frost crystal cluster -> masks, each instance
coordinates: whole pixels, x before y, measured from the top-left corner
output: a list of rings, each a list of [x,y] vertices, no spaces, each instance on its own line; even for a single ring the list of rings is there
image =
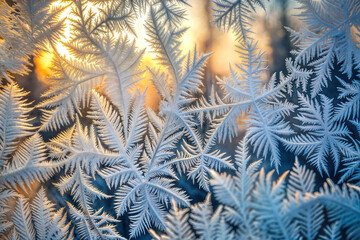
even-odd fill
[[[174,239],[315,240],[360,239],[360,0],[296,0],[298,17],[301,23],[297,31],[284,26],[290,34],[294,48],[286,62],[287,71],[274,74],[270,79],[264,79],[268,72],[264,51],[260,49],[252,29],[257,9],[266,9],[265,0],[211,0],[212,25],[236,35],[239,62],[231,64],[229,76],[216,76],[217,82],[209,89],[205,76],[212,53],[200,53],[195,46],[187,54],[182,48],[182,38],[186,31],[183,23],[187,10],[192,4],[192,0],[0,0],[0,239]],[[32,58],[45,52],[52,53],[51,72],[47,78],[47,89],[41,93],[41,101],[31,101],[28,93],[19,86],[19,76],[32,72]],[[149,107],[145,100],[150,93],[137,88],[145,73],[149,77],[160,99],[157,108]],[[143,17],[148,49],[140,49],[135,43],[138,37],[135,25]],[[155,64],[147,64],[144,54],[150,54]],[[67,50],[66,56],[59,49],[59,45]],[[65,29],[70,27],[71,31],[66,38]],[[240,127],[246,131],[240,134]]]

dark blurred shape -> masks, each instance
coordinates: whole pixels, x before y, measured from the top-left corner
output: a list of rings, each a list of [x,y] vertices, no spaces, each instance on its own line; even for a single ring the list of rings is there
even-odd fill
[[[5,1],[8,5],[12,6],[16,3],[12,0],[5,0]]]
[[[290,22],[288,18],[289,17],[287,13],[289,4],[288,0],[277,0],[276,3],[279,13],[276,17],[278,18],[276,22],[277,22],[276,26],[268,28],[269,33],[271,37],[271,46],[273,50],[272,53],[272,63],[269,70],[271,74],[275,73],[279,73],[281,71],[286,71],[285,64],[285,59],[291,56],[290,52],[292,48],[290,39],[290,35],[283,26],[290,26]]]
[[[15,75],[15,78],[20,87],[24,89],[28,94],[29,100],[33,101],[38,102],[42,93],[43,93],[45,89],[45,85],[39,80],[35,70],[36,65],[34,64],[34,60],[33,56],[30,60],[30,64],[31,64],[29,67],[30,71],[28,75],[23,76],[19,75]]]

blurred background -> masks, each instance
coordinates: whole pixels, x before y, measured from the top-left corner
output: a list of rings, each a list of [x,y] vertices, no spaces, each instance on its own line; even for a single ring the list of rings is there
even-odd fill
[[[234,34],[220,30],[212,23],[212,12],[211,8],[214,4],[209,0],[187,0],[191,7],[187,6],[187,14],[186,19],[182,24],[188,29],[182,39],[182,48],[185,53],[193,49],[196,44],[198,52],[213,53],[208,62],[204,81],[205,89],[210,89],[216,80],[215,76],[223,77],[229,74],[230,66],[239,63],[240,59],[236,50],[236,45],[239,43]],[[274,73],[278,73],[281,71],[286,71],[285,64],[285,59],[290,56],[291,45],[288,32],[282,26],[287,26],[297,29],[299,24],[296,18],[296,5],[295,0],[272,0],[265,3],[265,12],[262,8],[257,7],[256,12],[252,13],[254,20],[252,23],[254,32],[253,37],[258,42],[258,46],[261,50],[266,52],[264,57],[268,60],[269,70],[268,75],[263,79],[267,79]],[[41,94],[47,86],[46,77],[51,74],[51,61],[53,54],[50,52],[44,52],[40,55],[32,59],[33,66],[30,74],[26,76],[16,76],[21,87],[30,92],[29,98],[38,102]],[[147,16],[142,16],[133,24],[138,37],[130,35],[130,39],[136,41],[137,48],[146,49],[143,59],[143,65],[151,65],[155,64],[151,53],[151,49],[146,40],[147,36],[143,25]],[[153,108],[157,108],[159,99],[155,91],[151,86],[148,75],[145,73],[142,80],[137,87],[143,90],[148,87],[146,103]],[[67,49],[60,44],[57,44],[58,51],[64,55],[68,55]],[[71,30],[67,25],[62,41],[66,42],[70,34]],[[69,14],[70,8],[62,14],[64,18]]]

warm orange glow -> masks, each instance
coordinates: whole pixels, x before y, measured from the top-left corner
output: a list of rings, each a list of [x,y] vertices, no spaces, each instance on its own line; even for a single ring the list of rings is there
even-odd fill
[[[63,44],[63,42],[68,42],[71,37],[71,27],[68,18],[71,14],[71,7],[67,4],[64,3],[60,0],[51,5],[50,8],[55,8],[62,7],[64,8],[59,17],[59,21],[64,20],[64,27],[62,36],[56,44],[56,49],[57,53],[63,56],[71,56],[68,50]],[[34,59],[35,67],[35,71],[38,78],[42,83],[48,84],[47,79],[51,73],[51,65],[52,59],[54,55],[54,50],[50,48],[50,52],[41,51]]]
[[[213,42],[211,46],[211,51],[214,52],[210,63],[210,67],[214,74],[219,75],[227,75],[230,73],[230,69],[229,64],[233,65],[239,61],[239,57],[237,52],[235,51],[236,47],[236,38],[234,34],[228,33],[223,33],[216,29],[215,28],[213,32],[214,38]]]
[[[191,7],[186,7],[188,14],[183,24],[183,26],[188,28],[181,40],[182,43],[181,48],[185,54],[192,51],[196,45],[199,52],[213,53],[208,62],[208,66],[213,74],[222,76],[228,75],[230,70],[229,64],[233,65],[239,62],[239,57],[237,52],[235,51],[238,41],[233,33],[219,30],[209,22],[211,19],[211,13],[208,8],[209,6],[207,0],[198,0],[196,1],[191,1]],[[150,75],[146,71],[146,66],[153,67],[159,67],[154,60],[156,57],[150,46],[144,25],[148,14],[144,14],[138,17],[134,24],[135,35],[129,32],[121,33],[114,33],[114,36],[126,35],[130,41],[135,41],[136,47],[140,49],[146,49],[142,61],[141,70],[144,70],[143,79],[135,86],[143,92],[146,88],[146,104],[154,109],[158,108],[159,97],[154,87],[151,83]],[[62,44],[70,41],[72,37],[72,32],[69,18],[72,18],[72,6],[60,0],[51,6],[56,7],[65,7],[59,18],[64,21],[65,25],[63,35],[56,45],[56,52],[62,56],[69,58],[71,57],[70,51]],[[43,52],[35,58],[36,70],[38,77],[42,82],[46,83],[46,79],[51,73],[51,59],[55,53]],[[270,55],[271,51],[269,36],[266,35],[266,30],[262,23],[254,23],[255,34],[254,35],[259,41],[259,47],[267,50]],[[86,3],[93,12],[99,11],[89,2]],[[137,90],[132,88],[131,93]]]
[[[195,43],[200,51],[213,54],[208,62],[208,66],[213,74],[218,75],[228,75],[230,71],[229,64],[237,63],[239,58],[237,53],[234,51],[237,43],[236,36],[232,33],[219,30],[211,23],[211,10],[209,13],[209,2],[206,0],[199,0],[195,1],[190,1],[191,7],[187,7],[188,15],[184,25],[190,28],[188,30],[183,36],[182,49],[186,52],[194,50]]]
[[[146,89],[145,102],[146,105],[154,110],[158,110],[160,100],[160,96],[157,92],[157,90],[152,83],[152,80],[150,75],[149,72],[145,71],[146,66],[153,66],[155,65],[152,54],[145,53],[142,59],[141,65],[141,69],[144,70],[144,72],[142,76],[142,80],[141,80],[136,84],[134,88],[130,89],[130,93],[135,93],[139,88],[140,92],[144,92]]]
[[[182,38],[182,45],[181,47],[185,53],[193,50],[196,43],[198,50],[202,51],[206,49],[206,43],[210,37],[210,33],[209,24],[207,20],[208,16],[207,7],[207,0],[197,0],[190,2],[191,6],[186,6],[187,13],[186,18],[183,25],[188,28]]]
[[[38,78],[42,83],[47,84],[47,77],[49,77],[51,73],[51,64],[53,56],[53,53],[43,51],[45,52],[41,52],[38,56],[34,58],[34,62],[36,67],[35,70],[35,72]]]

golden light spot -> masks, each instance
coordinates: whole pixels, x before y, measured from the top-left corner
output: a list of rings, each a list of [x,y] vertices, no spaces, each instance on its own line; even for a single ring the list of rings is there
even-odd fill
[[[60,8],[64,8],[58,18],[59,21],[64,21],[64,25],[63,32],[60,39],[56,44],[56,50],[60,55],[65,56],[70,56],[68,49],[61,42],[68,42],[71,37],[71,26],[68,17],[71,16],[71,8],[68,3],[67,5],[60,0],[55,2],[50,5],[50,9],[55,11],[55,9]],[[48,84],[47,78],[51,73],[51,67],[52,59],[54,56],[54,50],[49,50],[52,52],[47,52],[43,51],[38,54],[34,59],[35,67],[35,72],[39,80],[44,84]]]
[[[213,54],[210,64],[210,68],[215,75],[229,75],[230,71],[229,63],[233,66],[233,64],[238,62],[239,58],[238,54],[235,50],[236,46],[236,36],[231,33],[224,33],[214,28],[213,32],[214,38],[213,43],[211,46],[211,50]]]
[[[196,43],[199,52],[212,53],[213,54],[208,61],[208,66],[213,74],[218,75],[229,75],[229,63],[233,63],[238,62],[238,54],[234,51],[237,41],[235,35],[230,32],[226,32],[219,30],[210,22],[212,19],[209,2],[205,0],[197,0],[190,3],[192,7],[187,7],[188,17],[187,21],[184,22],[184,25],[189,27],[188,31],[184,35],[182,39],[182,48],[186,53],[193,50]]]
[[[151,54],[145,53],[143,56],[140,68],[145,71],[144,72],[141,79],[135,86],[134,88],[130,89],[130,93],[134,93],[138,90],[140,90],[140,92],[144,92],[146,89],[145,101],[145,105],[153,109],[154,110],[158,110],[159,106],[160,99],[160,95],[158,94],[157,90],[153,84],[152,85],[152,80],[149,72],[144,70],[146,70],[146,66],[155,66],[154,59],[153,61],[153,57]]]
[[[47,84],[47,77],[50,76],[51,72],[51,66],[53,55],[53,53],[49,52],[42,51],[38,56],[34,58],[35,68],[35,72],[38,78],[42,83]]]

